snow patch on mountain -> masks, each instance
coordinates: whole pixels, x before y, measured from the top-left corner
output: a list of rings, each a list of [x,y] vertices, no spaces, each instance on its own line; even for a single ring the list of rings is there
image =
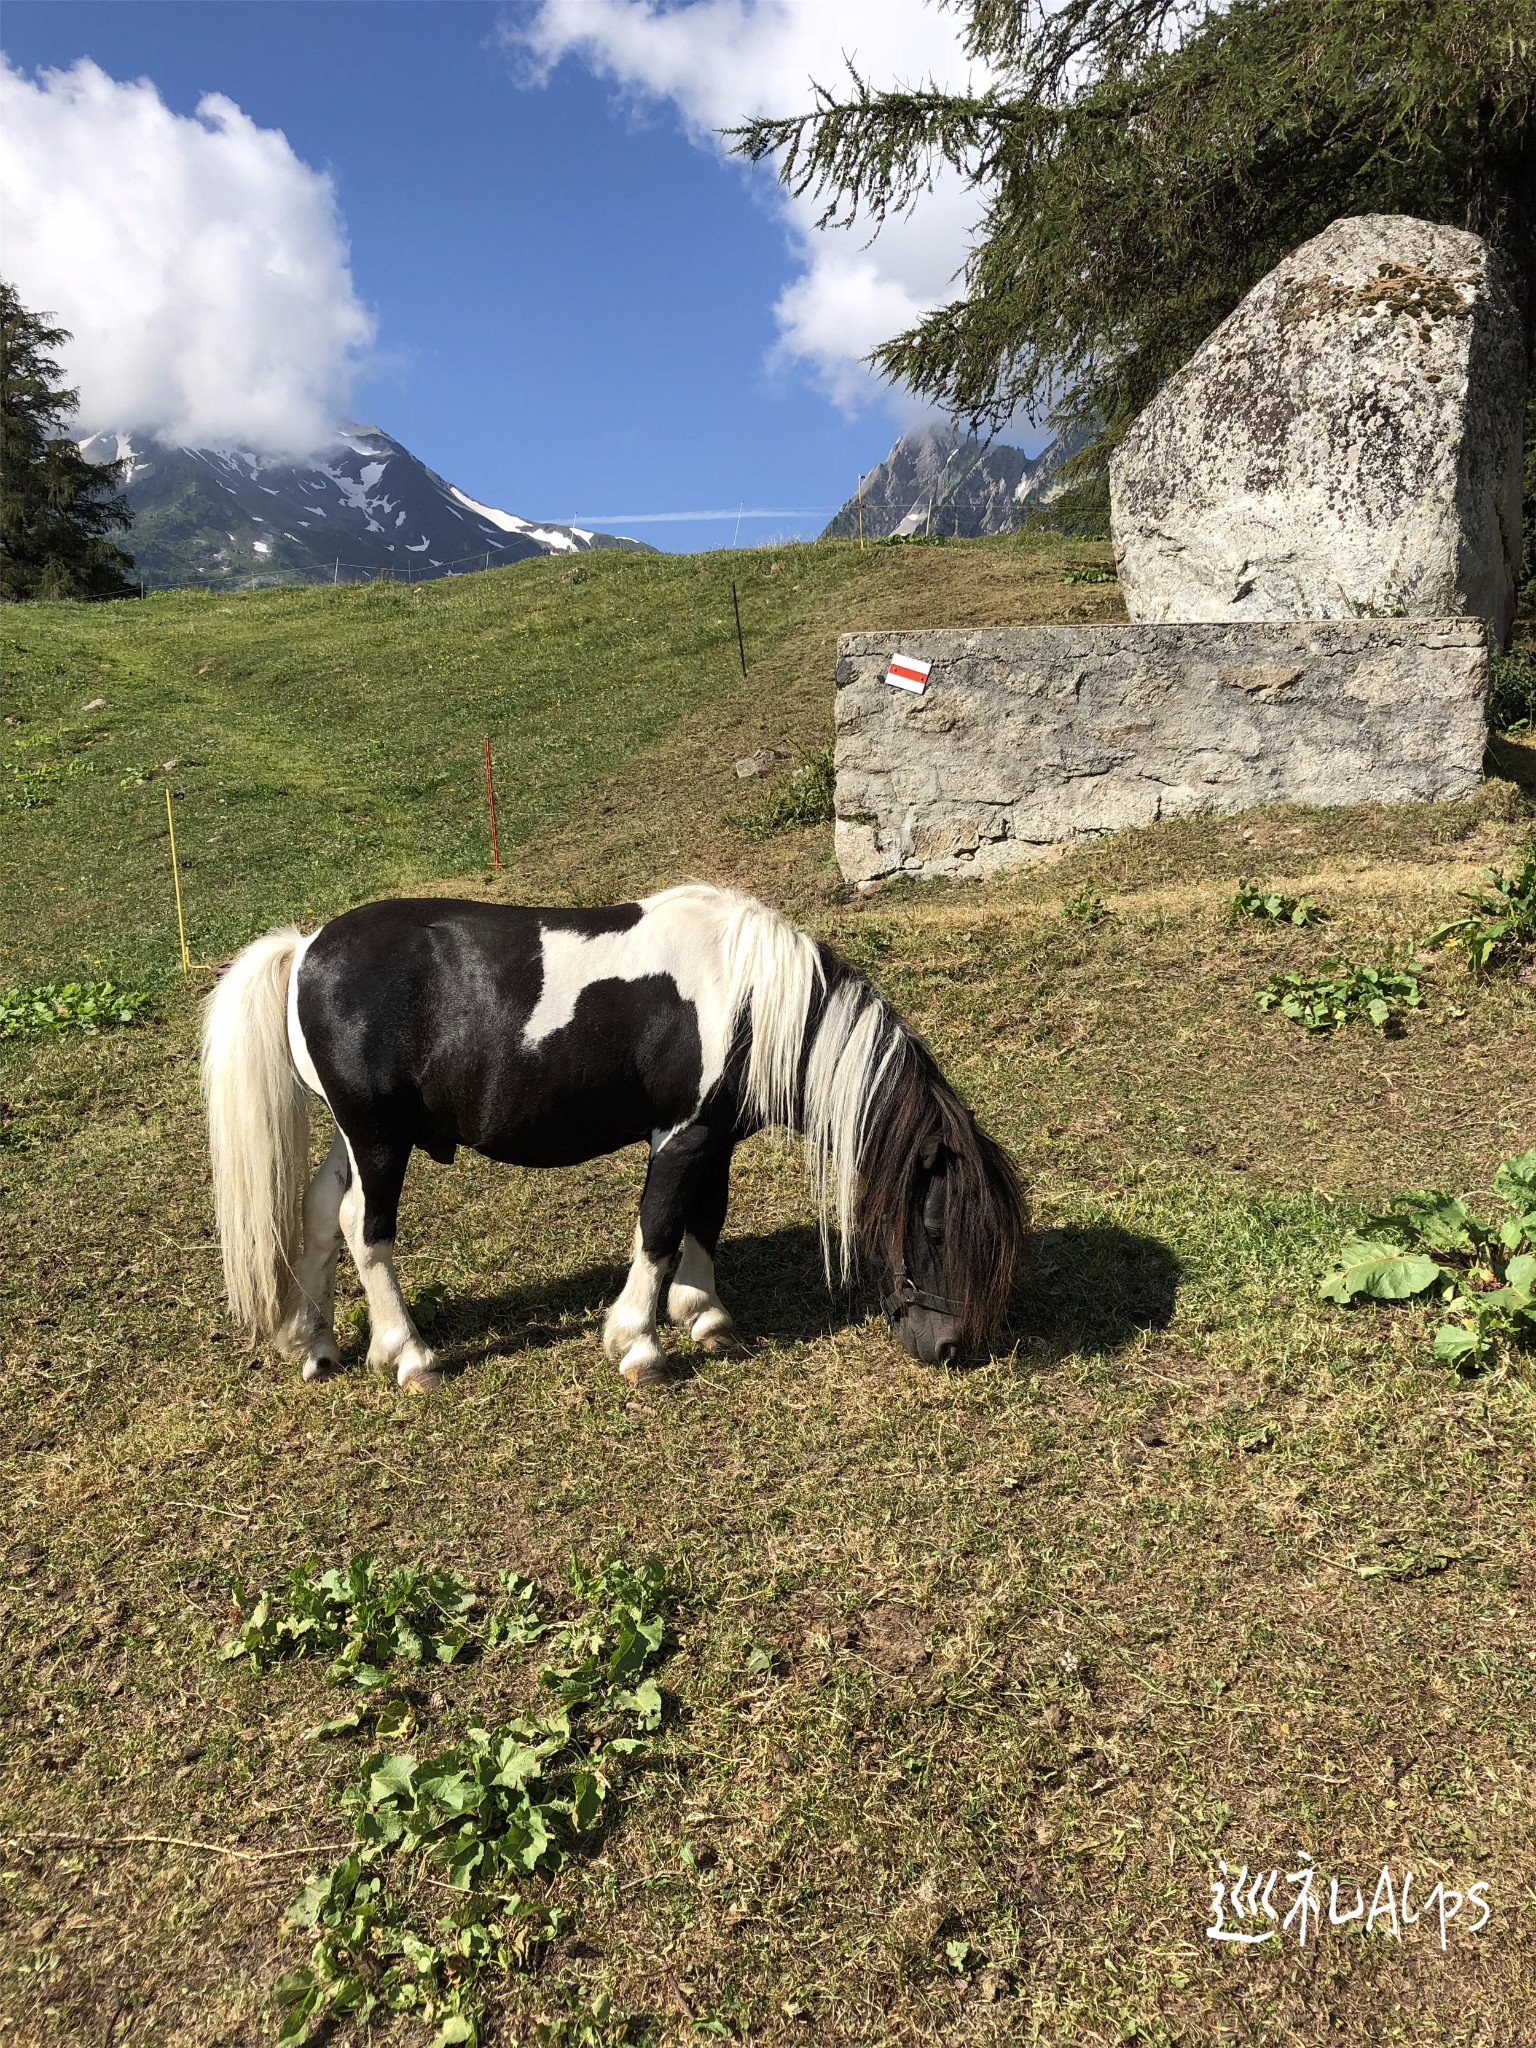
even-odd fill
[[[128,431],[100,432],[79,443],[90,460],[126,463],[125,489],[135,520],[128,541],[140,574],[153,585],[326,580],[353,581],[397,573],[414,581],[429,576],[464,573],[543,554],[565,554],[607,547],[642,549],[645,544],[620,536],[520,517],[469,497],[376,427],[344,423],[330,448],[300,464],[250,450],[172,447]]]

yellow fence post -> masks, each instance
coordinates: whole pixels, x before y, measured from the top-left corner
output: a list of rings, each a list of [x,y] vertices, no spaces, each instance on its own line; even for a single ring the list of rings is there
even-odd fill
[[[165,789],[165,795],[181,958],[181,967],[184,974],[189,973],[191,963],[186,939],[172,806],[172,795],[168,784]]]

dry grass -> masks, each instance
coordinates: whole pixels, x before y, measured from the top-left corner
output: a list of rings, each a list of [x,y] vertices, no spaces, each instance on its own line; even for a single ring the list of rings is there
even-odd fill
[[[592,1325],[617,1279],[640,1177],[633,1157],[550,1176],[417,1162],[401,1227],[407,1281],[447,1283],[443,1337],[463,1367],[436,1402],[408,1403],[359,1364],[315,1389],[232,1342],[217,1296],[192,1058],[194,990],[172,992],[155,1029],[10,1053],[3,1074],[7,1312],[0,1417],[2,1799],[0,2041],[189,2045],[266,2039],[271,1981],[298,1952],[278,1923],[310,1860],[244,1862],[209,1848],[59,1845],[158,1833],[255,1853],[340,1841],[335,1799],[362,1757],[303,1739],[334,1698],[317,1668],[256,1675],[209,1659],[228,1627],[227,1586],[361,1548],[558,1582],[569,1550],[657,1552],[678,1587],[666,1725],[599,1852],[554,1881],[573,1926],[540,1970],[499,1989],[490,2038],[520,2044],[606,1986],[632,2040],[878,2043],[1529,2043],[1536,2004],[1532,1392],[1528,1371],[1464,1383],[1429,1364],[1427,1311],[1340,1313],[1316,1299],[1316,1273],[1356,1204],[1401,1185],[1483,1186],[1499,1157],[1531,1143],[1536,1007],[1524,991],[1432,969],[1432,1004],[1397,1041],[1362,1032],[1319,1043],[1252,1009],[1252,991],[1276,968],[1404,948],[1530,826],[1507,784],[1469,805],[1194,821],[1137,833],[982,889],[909,888],[851,901],[832,869],[827,829],[753,838],[732,760],[766,742],[796,759],[824,741],[834,627],[1044,615],[1067,591],[1042,553],[1033,587],[1001,549],[893,551],[792,619],[753,672],[593,779],[493,886],[521,897],[589,901],[695,874],[755,886],[865,963],[928,1036],[1031,1182],[1042,1240],[1000,1357],[962,1376],[907,1362],[861,1298],[829,1301],[792,1160],[766,1141],[742,1153],[721,1286],[759,1348],[636,1401],[598,1354]],[[1381,1864],[1488,1884],[1493,1916],[1482,1936],[1324,1929],[1309,1949],[1222,1950],[1204,1937],[1214,1859],[1294,1870],[1298,1851],[1371,1889]],[[429,1742],[520,1705],[522,1677],[491,1661],[421,1689]],[[1228,925],[1225,904],[1244,873],[1311,895],[1337,913],[1319,932]],[[1058,910],[1083,885],[1102,891],[1115,916],[1086,930]]]

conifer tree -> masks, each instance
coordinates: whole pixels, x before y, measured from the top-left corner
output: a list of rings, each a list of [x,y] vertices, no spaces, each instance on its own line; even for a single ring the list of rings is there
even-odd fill
[[[874,365],[975,427],[997,427],[1019,412],[1064,431],[1097,430],[1075,469],[1102,485],[1108,451],[1158,388],[1257,281],[1289,251],[1342,215],[1402,212],[1481,233],[1504,253],[1531,339],[1536,306],[1536,23],[1532,0],[939,0],[964,17],[966,51],[989,71],[987,90],[960,96],[928,87],[874,91],[854,72],[846,92],[816,86],[810,109],[729,131],[739,155],[776,161],[785,186],[826,200],[825,221],[883,219],[912,205],[942,163],[958,171],[978,192],[979,225],[958,296],[873,352]]]
[[[131,512],[120,494],[124,465],[91,463],[59,428],[74,415],[79,393],[59,384],[60,367],[52,352],[70,336],[27,310],[11,286],[0,279],[0,600],[118,597],[134,590],[125,578],[133,559],[106,536],[131,524]]]

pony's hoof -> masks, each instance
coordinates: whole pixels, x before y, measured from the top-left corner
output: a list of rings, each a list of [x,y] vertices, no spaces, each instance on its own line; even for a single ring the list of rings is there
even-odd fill
[[[340,1360],[339,1349],[333,1340],[321,1340],[312,1345],[303,1357],[301,1369],[302,1380],[306,1383],[311,1383],[328,1376],[339,1368]]]
[[[620,1374],[631,1387],[655,1386],[670,1381],[674,1376],[665,1353],[654,1338],[642,1337],[634,1342],[625,1353],[619,1367]]]
[[[690,1332],[694,1344],[707,1355],[715,1357],[738,1357],[744,1355],[746,1346],[730,1316],[722,1311],[712,1311],[700,1317],[693,1325]]]
[[[413,1340],[405,1346],[397,1361],[396,1370],[397,1386],[420,1393],[430,1392],[442,1384],[443,1375],[437,1368],[435,1356],[431,1349]]]

